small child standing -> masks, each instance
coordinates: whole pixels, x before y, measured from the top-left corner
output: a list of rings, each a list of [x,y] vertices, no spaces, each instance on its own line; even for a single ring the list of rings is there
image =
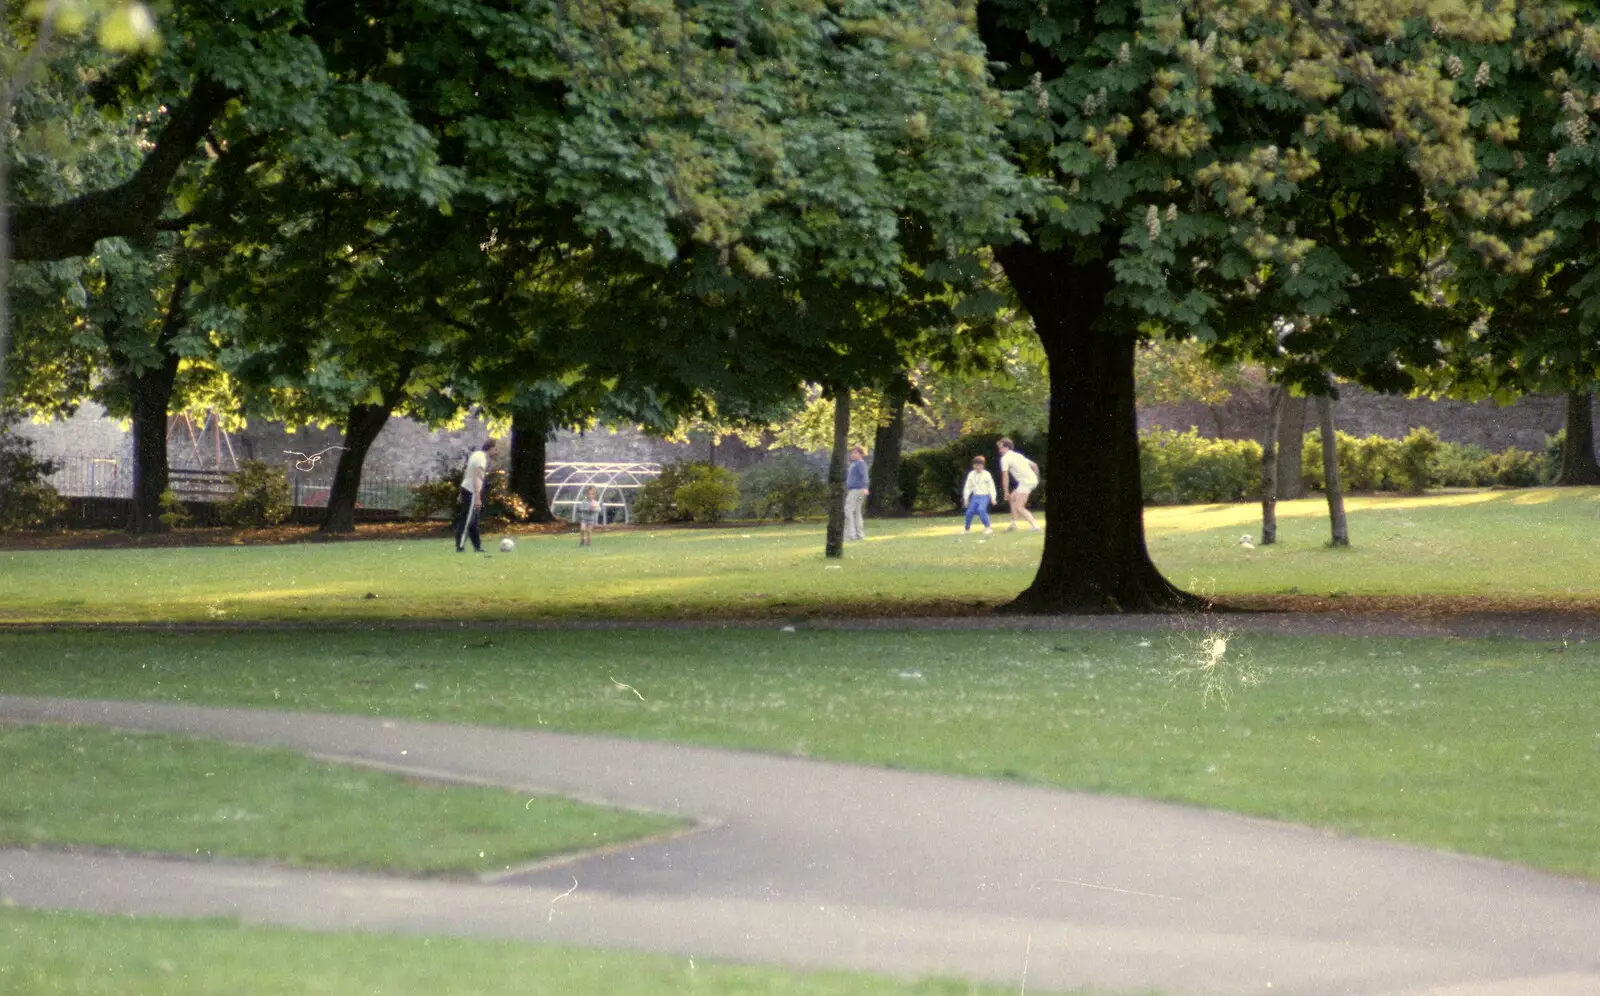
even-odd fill
[[[580,527],[580,546],[591,546],[593,530],[599,519],[601,512],[601,507],[595,487],[587,488],[586,496],[576,503],[574,509],[575,519]]]
[[[984,535],[992,535],[992,528],[987,509],[997,493],[994,481],[987,469],[985,456],[979,455],[974,457],[971,471],[966,479],[963,491],[963,500],[966,504],[965,531],[970,532],[972,521],[975,516],[980,518],[984,527]]]

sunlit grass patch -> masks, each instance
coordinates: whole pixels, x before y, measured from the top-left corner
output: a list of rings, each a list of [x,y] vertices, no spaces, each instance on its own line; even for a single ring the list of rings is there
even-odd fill
[[[1038,569],[1043,539],[1030,531],[963,534],[959,517],[869,521],[867,542],[846,544],[843,559],[823,558],[824,528],[815,523],[706,529],[634,529],[603,532],[587,550],[565,535],[524,536],[512,554],[460,555],[448,540],[86,551],[0,551],[0,622],[199,622],[441,619],[701,618],[974,612],[1001,606],[1027,586]],[[1157,565],[1177,583],[1204,578],[1217,599],[1282,594],[1421,595],[1600,600],[1600,578],[1588,553],[1599,525],[1597,489],[1544,489],[1349,499],[1351,548],[1329,550],[1326,505],[1319,497],[1279,504],[1279,544],[1259,546],[1259,507],[1253,503],[1146,509],[1148,547]],[[1245,533],[1258,542],[1242,548]]]

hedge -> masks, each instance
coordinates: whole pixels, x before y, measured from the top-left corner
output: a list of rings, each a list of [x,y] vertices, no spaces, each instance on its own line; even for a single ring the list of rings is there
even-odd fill
[[[1401,441],[1374,435],[1358,438],[1342,431],[1336,433],[1341,484],[1348,491],[1389,491],[1402,490],[1415,493],[1434,487],[1531,487],[1551,478],[1548,451],[1552,445],[1559,454],[1559,437],[1551,437],[1543,454],[1510,447],[1496,454],[1478,445],[1441,442],[1430,429],[1416,428]],[[1323,455],[1320,432],[1307,433],[1302,452],[1302,478],[1307,487],[1318,491],[1324,488]]]

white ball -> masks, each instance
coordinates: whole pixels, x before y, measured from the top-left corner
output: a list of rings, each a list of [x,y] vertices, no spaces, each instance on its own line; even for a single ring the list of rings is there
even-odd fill
[[[499,545],[500,552],[511,553],[515,548],[515,543],[513,539],[509,537],[501,538]]]

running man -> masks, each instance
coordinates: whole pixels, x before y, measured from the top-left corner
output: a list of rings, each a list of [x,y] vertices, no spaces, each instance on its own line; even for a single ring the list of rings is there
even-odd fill
[[[1001,456],[1000,467],[1003,496],[1010,506],[1011,523],[1007,531],[1016,531],[1019,516],[1027,521],[1033,531],[1042,531],[1026,504],[1028,497],[1039,484],[1039,466],[1015,450],[1011,439],[1002,437],[996,444]]]

